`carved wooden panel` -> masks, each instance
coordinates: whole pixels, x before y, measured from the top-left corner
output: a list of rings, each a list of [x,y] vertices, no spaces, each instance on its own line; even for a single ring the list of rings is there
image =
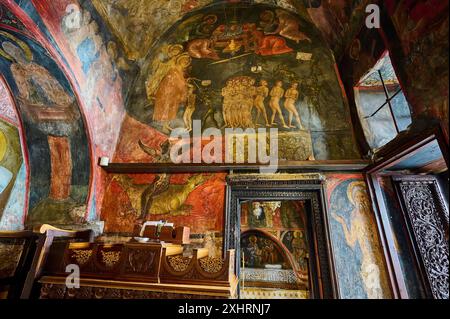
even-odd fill
[[[46,284],[48,283],[42,285],[40,293],[40,299],[221,299],[225,297],[221,296],[204,294],[197,294],[181,293],[159,291],[124,289],[104,287],[97,287],[83,286],[78,289],[68,289],[65,285],[57,284]],[[230,295],[229,298],[235,297]]]
[[[437,183],[432,177],[428,178],[409,178],[394,178],[397,182],[397,188],[402,200],[406,216],[415,247],[416,253],[420,259],[426,277],[432,296],[437,299],[449,299],[449,257],[448,234],[448,212],[442,200]]]

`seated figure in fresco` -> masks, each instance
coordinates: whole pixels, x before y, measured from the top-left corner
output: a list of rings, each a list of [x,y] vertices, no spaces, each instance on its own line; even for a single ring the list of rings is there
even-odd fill
[[[260,267],[262,264],[262,250],[259,248],[258,243],[258,238],[253,235],[249,237],[249,240],[247,248],[246,246],[244,257],[246,261],[246,266],[249,267]]]
[[[187,46],[187,50],[191,57],[200,59],[202,58],[206,58],[214,60],[218,60],[220,59],[217,53],[214,48],[214,44],[213,40],[207,39],[194,39],[189,42]]]
[[[278,23],[278,29],[274,32],[279,32],[280,35],[294,41],[298,43],[303,40],[311,42],[311,39],[305,34],[299,30],[300,26],[298,19],[286,11],[278,9],[276,11]]]
[[[257,54],[263,56],[277,55],[286,53],[293,52],[293,49],[288,46],[285,39],[279,36],[273,35],[265,35],[263,31],[257,30],[256,25],[252,24],[248,31],[250,35],[249,38],[251,39],[250,43],[253,45],[254,51]]]
[[[40,123],[50,121],[61,121],[70,122],[78,118],[77,114],[74,110],[73,106],[75,99],[67,93],[55,77],[53,77],[47,69],[33,62],[33,56],[28,46],[22,41],[15,39],[18,46],[8,41],[2,43],[2,51],[0,48],[0,53],[8,58],[12,63],[10,68],[13,76],[18,88],[19,94],[18,99],[21,105],[33,121]],[[41,125],[42,129],[47,132],[49,129],[45,125]],[[7,36],[12,38],[12,34]]]

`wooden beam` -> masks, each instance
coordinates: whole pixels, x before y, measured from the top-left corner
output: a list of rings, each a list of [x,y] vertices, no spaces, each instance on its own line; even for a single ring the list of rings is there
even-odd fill
[[[109,163],[109,166],[101,166],[108,173],[128,174],[135,173],[188,173],[211,172],[248,171],[259,171],[261,167],[269,167],[265,164],[183,164],[161,163]],[[366,160],[328,160],[326,161],[280,161],[278,164],[278,171],[294,170],[299,171],[362,171],[371,163]]]

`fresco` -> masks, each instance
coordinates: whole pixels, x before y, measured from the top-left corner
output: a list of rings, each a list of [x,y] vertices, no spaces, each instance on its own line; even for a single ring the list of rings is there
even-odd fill
[[[85,206],[88,194],[90,171],[89,147],[83,120],[75,97],[68,81],[54,61],[44,49],[33,40],[17,32],[9,30],[0,30],[0,69],[12,91],[22,117],[23,127],[27,142],[30,166],[30,187],[28,224],[47,222],[58,224],[66,224],[72,222],[70,212],[77,208]],[[65,172],[59,176],[58,172]]]
[[[383,254],[380,243],[375,220],[370,205],[365,183],[361,175],[352,175],[328,175],[326,183],[331,238],[340,294],[342,298],[357,299],[385,299],[391,296]]]
[[[441,119],[448,125],[448,81],[448,53],[449,49],[448,40],[449,17],[448,12],[449,0],[435,1],[431,0],[423,1],[389,1],[385,4],[404,52],[399,52],[392,56],[393,62],[402,71],[401,78],[405,93],[413,109],[413,114],[415,118],[425,117]]]
[[[27,194],[27,187],[26,183],[27,179],[26,170],[25,164],[22,164],[19,171],[17,174],[14,185],[11,192],[9,199],[4,208],[2,216],[0,218],[0,230],[15,231],[23,230],[26,212]]]
[[[19,132],[16,127],[5,121],[0,118],[0,221],[5,213],[5,208],[9,200],[12,196],[12,191],[15,186],[19,171],[21,168],[23,161]],[[21,191],[25,192],[25,188]]]
[[[297,276],[305,283],[308,278],[308,267],[306,258],[309,256],[309,248],[307,236],[307,225],[306,221],[307,211],[306,203],[302,201],[284,201],[280,202],[262,201],[252,201],[241,204],[241,233],[245,233],[249,230],[260,230],[273,236],[279,246],[283,248],[283,253],[274,254],[271,258],[271,251],[265,248],[268,239],[261,235],[246,236],[241,243],[241,248],[247,257],[246,266],[254,268],[264,268],[264,264],[288,263],[282,267],[291,267],[297,272]],[[289,255],[289,260],[284,260],[283,254]]]
[[[262,5],[231,4],[226,6],[211,6],[187,15],[167,32],[150,51],[138,77],[126,109],[130,117],[168,137],[172,129],[179,127],[191,131],[193,119],[201,121],[203,130],[209,128],[252,128],[275,127],[279,129],[280,158],[291,160],[305,160],[314,158],[315,153],[328,159],[342,158],[330,143],[319,141],[314,144],[320,135],[326,142],[335,137],[343,141],[340,147],[346,158],[359,158],[354,145],[346,102],[342,95],[331,53],[321,39],[321,35],[312,24],[286,10]],[[139,144],[142,134],[136,132],[134,136],[121,137],[120,145]],[[289,145],[297,145],[301,148],[314,151],[304,153],[293,150],[282,151]],[[135,130],[124,122],[122,132]],[[119,146],[116,152],[123,153]]]
[[[102,208],[102,218],[105,222],[105,232],[115,233],[132,233],[135,223],[150,220],[166,220],[177,225],[191,227],[191,234],[203,234],[223,231],[223,221],[225,197],[225,174],[175,174],[171,175],[167,174],[118,174],[112,176],[107,186]]]
[[[35,21],[37,25],[48,37],[50,41],[60,52],[70,68],[70,72],[73,76],[73,81],[77,83],[79,93],[91,138],[91,146],[96,157],[112,157],[119,134],[119,129],[125,112],[124,105],[125,97],[130,86],[123,83],[130,83],[135,75],[136,69],[125,56],[121,46],[93,7],[90,1],[62,0],[57,2],[48,0],[40,1],[32,1],[23,8]],[[99,168],[93,171],[93,186],[95,190],[88,205],[89,213],[88,219],[96,219],[100,212],[96,212],[96,207],[100,207],[104,192],[105,176]]]
[[[307,11],[315,25],[319,28],[330,47],[333,51],[337,61],[342,57],[347,47],[359,31],[366,17],[365,9],[368,4],[373,3],[373,1],[363,0],[349,1],[351,0],[301,0],[307,9]]]
[[[187,12],[212,2],[211,0],[179,0],[175,1],[117,0],[93,0],[92,4],[109,25],[116,36],[124,48],[128,59],[133,60],[137,60],[145,57],[151,46],[158,35],[164,33],[167,29]],[[152,16],[152,19],[147,18]]]
[[[12,103],[10,95],[2,79],[0,77],[0,118],[1,118],[12,124],[17,127],[18,125],[19,127],[19,121],[13,104]]]

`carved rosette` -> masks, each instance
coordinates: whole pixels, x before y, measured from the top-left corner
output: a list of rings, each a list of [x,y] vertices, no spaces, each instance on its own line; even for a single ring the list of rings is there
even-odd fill
[[[83,266],[87,264],[89,261],[92,255],[93,251],[91,250],[73,250],[72,253],[71,257],[74,259],[79,266]]]
[[[223,258],[215,257],[207,257],[199,260],[200,267],[206,272],[209,273],[217,273],[221,271],[225,262],[221,259]]]
[[[176,272],[184,272],[188,268],[191,261],[191,258],[180,256],[182,255],[178,255],[174,256],[168,256],[167,259],[168,263],[172,269]]]
[[[447,240],[443,231],[444,228],[435,203],[432,190],[433,184],[417,182],[402,182],[400,186],[405,202],[407,212],[410,218],[412,229],[415,235],[417,245],[423,261],[433,296],[438,299],[449,299],[449,249]]]

